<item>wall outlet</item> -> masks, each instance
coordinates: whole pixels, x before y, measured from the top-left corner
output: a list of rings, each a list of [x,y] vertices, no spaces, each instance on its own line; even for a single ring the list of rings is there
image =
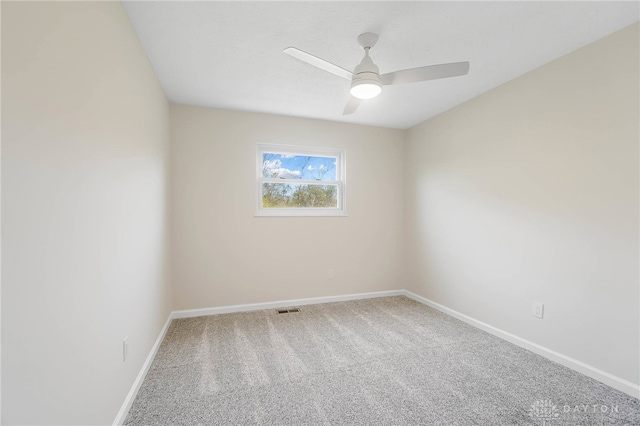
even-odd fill
[[[541,319],[543,318],[544,307],[544,303],[534,301],[532,304],[532,315]]]
[[[122,346],[123,354],[123,362],[126,362],[128,354],[128,341],[129,337],[128,336],[123,339],[123,348]]]
[[[328,269],[328,279],[333,279],[335,278],[335,274],[334,269]]]

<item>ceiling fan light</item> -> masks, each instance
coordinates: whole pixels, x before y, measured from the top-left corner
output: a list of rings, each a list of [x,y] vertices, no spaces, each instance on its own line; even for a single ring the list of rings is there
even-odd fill
[[[375,98],[377,96],[382,92],[382,86],[380,82],[373,79],[360,79],[352,82],[350,91],[351,95],[359,99],[364,100]]]
[[[361,82],[352,86],[350,90],[351,95],[359,99],[364,100],[371,99],[377,96],[381,93],[382,89],[380,85],[374,83],[366,82]]]

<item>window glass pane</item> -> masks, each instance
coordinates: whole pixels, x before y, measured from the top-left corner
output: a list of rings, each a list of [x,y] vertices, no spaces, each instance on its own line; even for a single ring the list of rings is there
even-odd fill
[[[338,208],[338,185],[283,183],[263,183],[262,188],[262,208]]]
[[[298,179],[324,181],[336,181],[336,157],[331,157],[309,156],[284,154],[263,153],[262,173],[264,178]]]

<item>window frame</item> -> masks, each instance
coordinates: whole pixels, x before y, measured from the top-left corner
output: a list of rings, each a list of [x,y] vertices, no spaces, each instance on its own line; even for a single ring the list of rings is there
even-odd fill
[[[256,197],[257,203],[255,216],[273,217],[320,216],[347,216],[346,205],[346,151],[342,149],[326,148],[276,144],[258,143],[256,150]],[[263,183],[274,182],[274,178],[266,178],[262,177],[263,169],[263,155],[264,154],[278,154],[336,158],[336,181],[318,181],[295,179],[276,179],[279,183],[312,184],[324,183],[330,185],[338,185],[337,207],[313,208],[302,207],[294,208],[266,208],[262,206],[262,191]]]

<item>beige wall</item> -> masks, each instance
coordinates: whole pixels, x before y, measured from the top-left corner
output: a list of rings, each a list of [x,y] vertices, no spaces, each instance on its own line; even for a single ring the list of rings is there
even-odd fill
[[[2,2],[2,403],[2,424],[111,424],[170,312],[170,290],[166,267],[167,229],[168,103],[119,2]],[[122,338],[130,336],[129,361],[122,362]]]
[[[411,290],[445,306],[583,362],[638,385],[639,381],[639,174],[639,115],[638,28],[636,24],[493,90],[410,130],[406,153],[406,278]],[[545,320],[531,317],[531,303],[535,300],[545,303]]]
[[[280,116],[171,105],[172,243],[172,270],[174,282],[174,308],[179,309],[199,308],[396,289],[404,287],[398,278],[401,263],[403,194],[402,177],[403,131]],[[256,143],[271,143],[347,149],[347,217],[256,217]],[[335,269],[335,279],[328,280],[328,268]]]

